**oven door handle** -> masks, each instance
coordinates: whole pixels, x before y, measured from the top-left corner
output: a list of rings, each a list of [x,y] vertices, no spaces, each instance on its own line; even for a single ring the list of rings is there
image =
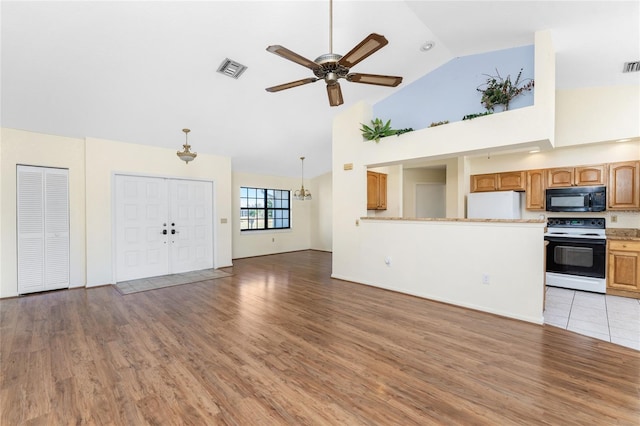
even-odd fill
[[[557,237],[547,236],[543,238],[547,241],[558,244],[567,245],[571,244],[586,245],[594,246],[595,245],[599,246],[602,245],[602,246],[606,245],[606,239],[594,238],[575,238]]]

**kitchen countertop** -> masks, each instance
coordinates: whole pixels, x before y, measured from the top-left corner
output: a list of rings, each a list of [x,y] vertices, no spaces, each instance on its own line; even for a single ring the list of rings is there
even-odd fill
[[[461,222],[500,223],[546,223],[546,219],[478,219],[456,218],[413,218],[391,217],[379,217],[368,216],[359,218],[362,220],[376,220],[399,221],[418,221]]]
[[[615,240],[640,241],[640,229],[636,228],[606,228],[606,235],[607,239]]]

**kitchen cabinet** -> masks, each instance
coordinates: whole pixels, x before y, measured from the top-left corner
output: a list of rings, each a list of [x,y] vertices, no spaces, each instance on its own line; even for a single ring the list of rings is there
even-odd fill
[[[608,260],[607,283],[607,293],[630,297],[640,298],[640,241],[614,240],[608,240]]]
[[[606,179],[606,165],[602,164],[603,165],[598,165],[574,167],[568,167],[547,169],[547,188],[581,186],[605,185]]]
[[[545,210],[545,182],[546,184],[545,175],[546,177],[545,170],[540,169],[536,170],[528,170],[526,173],[526,186],[525,190],[526,196],[526,209],[531,210]]]
[[[471,175],[471,192],[476,192],[497,191],[497,176],[498,175],[495,173],[490,174]]]
[[[497,189],[500,191],[506,190],[521,191],[525,191],[526,181],[526,175],[524,171],[518,171],[516,172],[503,172],[497,174]]]
[[[525,191],[525,171],[518,171],[516,172],[507,172],[486,174],[472,175],[471,178],[471,192],[504,191],[510,190],[517,191]]]
[[[609,184],[607,190],[608,210],[640,210],[640,161],[631,161],[629,162],[622,162],[609,164]]]
[[[387,206],[387,174],[382,173],[367,171],[367,210],[386,210]]]

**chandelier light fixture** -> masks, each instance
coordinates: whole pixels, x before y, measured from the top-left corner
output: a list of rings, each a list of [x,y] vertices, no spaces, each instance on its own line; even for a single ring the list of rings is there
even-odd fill
[[[182,129],[182,130],[185,134],[185,144],[183,144],[183,151],[179,151],[177,152],[177,156],[187,164],[195,159],[197,155],[197,153],[193,152],[189,152],[191,147],[188,143],[188,134],[190,131],[190,129]]]
[[[300,159],[302,163],[302,182],[301,189],[294,192],[294,198],[300,200],[311,200],[312,198],[311,194],[309,190],[305,190],[304,185],[304,161],[305,157],[300,157]]]

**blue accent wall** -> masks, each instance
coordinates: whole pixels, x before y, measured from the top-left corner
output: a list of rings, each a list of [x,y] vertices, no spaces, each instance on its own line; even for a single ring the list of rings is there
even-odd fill
[[[392,129],[411,128],[415,130],[426,128],[433,122],[448,120],[449,122],[460,121],[465,115],[486,112],[485,108],[480,102],[482,94],[475,89],[486,81],[488,75],[496,75],[496,68],[504,79],[509,74],[513,83],[522,67],[523,71],[521,79],[534,78],[534,45],[525,46],[456,58],[408,85],[373,106],[373,118],[380,118],[385,122],[391,118]],[[533,105],[533,91],[525,92],[512,100],[509,109],[511,110]],[[495,113],[499,113],[497,107]]]

